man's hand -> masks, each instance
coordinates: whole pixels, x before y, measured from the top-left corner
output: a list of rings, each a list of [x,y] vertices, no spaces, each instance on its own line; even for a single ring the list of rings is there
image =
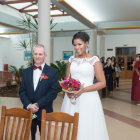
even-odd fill
[[[34,112],[32,113],[36,113],[39,109],[39,108],[36,104],[36,103],[29,105],[28,109],[30,109]]]

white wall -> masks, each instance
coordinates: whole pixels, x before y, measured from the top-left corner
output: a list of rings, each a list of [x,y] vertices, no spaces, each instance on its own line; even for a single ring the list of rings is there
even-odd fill
[[[1,54],[0,57],[0,71],[3,71],[3,60]]]
[[[24,50],[20,50],[17,48],[19,41],[24,40],[22,39],[27,39],[27,36],[23,35],[25,36],[19,35],[13,35],[11,36],[9,37],[11,38],[0,38],[0,60],[1,58],[0,62],[1,61],[0,65],[1,65],[0,67],[2,67],[3,64],[7,64],[16,66],[18,68],[22,66],[20,65],[24,65],[27,64],[27,61],[24,61]]]
[[[103,57],[101,56],[100,55],[101,48],[100,45],[101,45],[100,42],[100,37],[101,36],[97,35],[97,54],[99,57]]]
[[[136,47],[136,53],[140,53],[140,34],[124,34],[122,35],[104,35],[105,38],[105,58],[113,56],[115,56],[115,47],[121,47],[125,45],[127,45],[127,47]],[[72,36],[67,37],[67,36],[65,37],[54,37],[54,45],[53,52],[54,54],[53,59],[54,61],[62,59],[62,52],[65,51],[72,51],[72,49],[74,53],[74,51],[73,46],[71,42],[72,38]],[[100,36],[97,36],[97,54],[101,57],[100,55],[100,51],[104,51],[100,47],[101,43],[100,45]],[[113,49],[113,51],[107,51],[107,49]],[[90,43],[89,46],[90,48]]]
[[[28,36],[26,35],[13,35],[9,38],[11,39],[0,38],[0,70],[3,68],[2,65],[5,64],[13,65],[19,68],[22,64],[23,65],[27,64],[27,61],[24,61],[24,50],[17,50],[17,44],[18,44],[20,40],[27,39]],[[109,57],[110,56],[115,56],[115,47],[124,46],[124,44],[128,46],[133,47],[133,46],[137,48],[136,51],[136,53],[140,53],[140,34],[132,34],[128,35],[106,35],[105,38],[105,58]],[[63,51],[73,51],[74,54],[74,51],[72,43],[72,35],[69,36],[59,37],[53,37],[53,63],[57,60],[63,60]],[[99,56],[101,50],[99,44],[99,35],[97,38],[98,45],[97,49],[97,53]],[[110,48],[114,50],[112,51],[108,51],[106,50]]]
[[[73,51],[74,54],[74,51],[72,43],[72,37],[54,37],[53,42],[54,40],[53,45],[54,43],[53,50],[53,63],[58,60],[63,60],[63,51]],[[65,62],[67,62],[66,59]]]
[[[73,56],[75,53],[74,48],[72,44],[72,40],[73,36],[75,33],[72,34],[72,35],[60,37],[53,37],[53,63],[57,60],[63,60],[63,59],[62,54],[63,56],[63,51],[73,51]],[[89,40],[89,45],[88,45],[90,53],[91,52],[95,49],[93,48],[92,48],[97,42],[94,44],[94,41],[92,44]],[[99,53],[100,48],[97,48],[99,49],[95,52],[98,52]],[[89,33],[89,34],[91,38],[91,33]],[[66,63],[67,61],[64,60]],[[94,37],[93,35],[92,38]],[[96,35],[95,37],[97,37]],[[95,53],[94,51],[93,53]]]
[[[11,39],[4,38],[0,38],[0,63],[1,61],[0,65],[1,69],[0,70],[3,70],[3,66],[4,64],[8,64],[8,60],[7,59],[9,55],[7,54],[10,54],[11,50],[10,52],[10,47],[7,46],[10,46],[11,42]]]
[[[127,45],[126,47],[136,47],[136,53],[140,53],[140,34],[131,34],[127,35],[106,35],[105,38],[105,58],[113,56],[115,56],[115,47],[121,47]],[[113,51],[107,51],[107,49],[113,49]]]

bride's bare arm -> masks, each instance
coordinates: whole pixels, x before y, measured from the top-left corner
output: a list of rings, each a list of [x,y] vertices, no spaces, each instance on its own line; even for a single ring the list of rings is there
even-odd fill
[[[106,86],[106,82],[103,69],[100,61],[96,62],[94,66],[95,74],[96,77],[98,82],[93,85],[92,84],[93,90],[98,90],[104,88]]]
[[[106,82],[103,70],[102,66],[99,60],[98,62],[96,62],[94,66],[95,73],[96,79],[97,77],[98,82],[90,86],[83,88],[79,93],[75,95],[75,97],[79,97],[82,93],[87,92],[94,91],[104,88],[106,86]]]
[[[68,62],[67,67],[66,76],[64,77],[69,77],[70,75],[70,64],[72,63]],[[73,94],[71,94],[67,93],[68,97],[71,98],[72,98]]]
[[[69,62],[68,61],[67,67],[66,76],[64,77],[69,77],[70,73],[70,67],[71,63]]]

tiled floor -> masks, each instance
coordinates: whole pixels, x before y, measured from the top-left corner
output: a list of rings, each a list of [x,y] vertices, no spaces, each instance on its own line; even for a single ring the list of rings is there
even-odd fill
[[[136,140],[140,139],[140,115],[138,115],[140,112],[140,106],[137,106],[136,103],[131,102],[130,98],[131,96],[131,80],[127,79],[128,80],[121,80],[120,83],[120,87],[113,91],[108,98],[103,98],[102,101],[103,106],[104,110],[107,127],[110,139],[111,140]],[[6,105],[8,107],[6,108],[17,107],[22,107],[22,105],[19,99],[19,98],[0,97],[0,108],[2,105]],[[63,100],[61,96],[58,96],[54,103],[54,111],[60,111],[61,105]],[[39,135],[37,132],[37,139],[39,140]]]

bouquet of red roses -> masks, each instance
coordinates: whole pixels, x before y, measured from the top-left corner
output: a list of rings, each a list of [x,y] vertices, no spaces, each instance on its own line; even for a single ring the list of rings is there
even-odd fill
[[[80,81],[73,78],[70,78],[66,77],[65,80],[63,80],[59,81],[61,88],[62,86],[62,91],[63,91],[67,93],[72,93],[76,94],[83,86]]]
[[[65,80],[63,80],[59,81],[61,88],[62,86],[62,91],[67,92],[65,93],[76,94],[83,88],[84,84],[82,85],[80,81],[73,78],[66,77]],[[76,104],[76,99],[73,95],[70,99],[70,100],[72,104]]]

